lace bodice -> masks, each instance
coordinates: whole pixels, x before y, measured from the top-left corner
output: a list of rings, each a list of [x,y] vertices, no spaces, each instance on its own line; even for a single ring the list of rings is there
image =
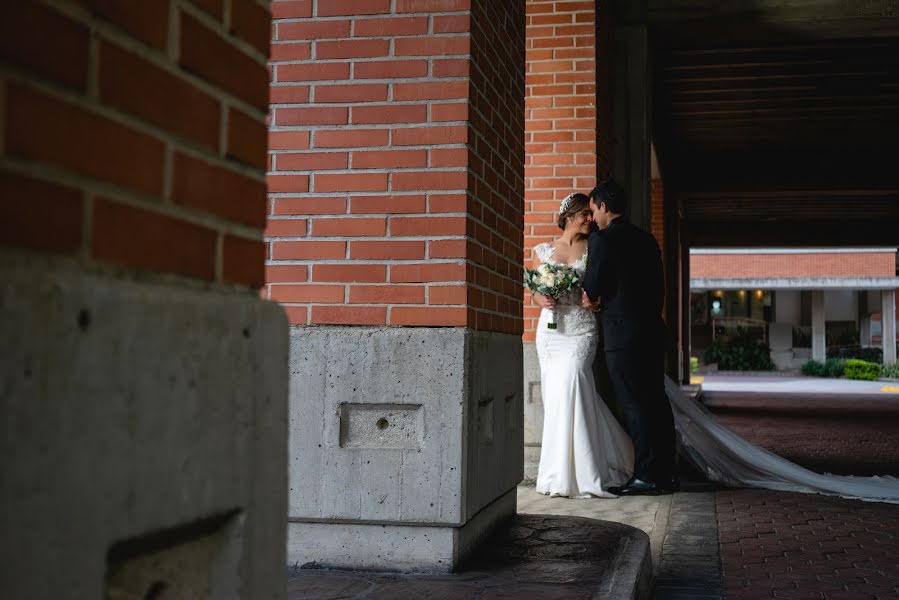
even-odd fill
[[[581,307],[582,291],[581,286],[576,286],[569,295],[558,299],[558,306],[556,310],[559,332],[568,335],[578,335],[594,333],[597,327],[594,313]],[[543,243],[534,247],[534,251],[541,262],[555,265],[568,263],[560,263],[554,260],[555,249],[550,243]],[[571,265],[582,277],[586,270],[587,253]],[[547,312],[545,308],[543,312]]]
[[[541,243],[534,247],[534,251],[540,260],[544,263],[555,264],[561,264],[554,260],[553,260],[556,250],[550,243]],[[586,267],[587,254],[585,252],[584,255],[574,263],[570,265],[582,275],[585,271]]]

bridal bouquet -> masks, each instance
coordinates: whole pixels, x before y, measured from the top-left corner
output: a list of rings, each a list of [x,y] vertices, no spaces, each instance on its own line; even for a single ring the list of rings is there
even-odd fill
[[[574,268],[564,265],[555,265],[543,262],[536,270],[525,269],[524,285],[533,292],[548,297],[558,299],[570,293],[580,282],[580,276]],[[546,327],[550,329],[556,329],[556,311],[552,309]]]

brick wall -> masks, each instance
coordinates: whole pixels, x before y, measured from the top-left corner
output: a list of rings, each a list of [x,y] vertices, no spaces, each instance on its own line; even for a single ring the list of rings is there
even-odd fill
[[[0,245],[67,256],[87,264],[106,264],[242,286],[261,287],[263,280],[265,201],[264,160],[269,14],[265,3],[255,0],[160,0],[130,4],[101,0],[57,0],[53,2],[4,2],[0,8],[0,138],[2,145]]]
[[[273,29],[270,149],[267,293],[286,307],[292,323],[421,326],[469,326],[492,331],[520,332],[519,278],[521,249],[522,140],[522,77],[520,73],[523,19],[516,4],[495,0],[337,0],[319,2],[273,1]]]
[[[526,40],[527,55],[525,145],[525,263],[530,264],[532,247],[540,243],[550,241],[560,233],[556,221],[559,202],[572,191],[589,192],[596,183],[597,169],[597,123],[596,0],[561,2],[550,0],[526,0],[527,23]],[[528,297],[524,310],[526,340],[532,340],[540,310]]]
[[[693,254],[690,258],[690,278],[770,278],[843,277],[893,277],[896,273],[896,252],[838,253],[810,253],[752,254]]]
[[[470,191],[474,191],[469,208],[470,221],[474,233],[468,252],[473,278],[470,282],[469,300],[476,312],[476,328],[520,334],[522,330],[522,308],[521,295],[524,213],[524,174],[525,12],[523,3],[504,0],[481,0],[472,4],[471,64],[469,144]]]
[[[664,228],[665,217],[664,210],[664,189],[662,179],[651,179],[651,232],[656,239],[662,251],[663,262],[665,260],[664,251],[665,247]]]

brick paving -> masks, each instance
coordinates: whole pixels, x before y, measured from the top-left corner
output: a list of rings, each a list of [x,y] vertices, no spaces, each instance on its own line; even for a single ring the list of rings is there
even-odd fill
[[[716,407],[712,409],[721,423],[742,437],[785,458],[815,471],[862,475],[899,475],[899,411],[893,402],[878,411],[869,406],[867,410],[860,410],[853,397],[844,397],[840,407],[833,399],[826,409],[810,408],[787,411],[775,407],[731,408]]]
[[[725,490],[717,493],[716,502],[721,559],[726,600],[753,600],[767,598],[834,600],[899,599],[899,505],[872,503],[817,495],[755,490]]]

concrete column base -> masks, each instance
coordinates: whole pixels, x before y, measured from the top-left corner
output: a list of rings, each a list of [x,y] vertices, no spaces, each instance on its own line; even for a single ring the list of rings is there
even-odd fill
[[[542,446],[542,439],[544,410],[542,398],[541,375],[535,343],[526,341],[523,345],[524,364],[523,381],[524,405],[524,482],[536,482]]]
[[[71,263],[0,253],[0,407],[5,428],[0,440],[0,579],[5,597],[70,599],[157,596],[277,600],[285,597],[284,552],[286,502],[287,324],[281,308],[252,294],[164,283],[126,280],[115,274],[89,274]]]
[[[514,489],[522,477],[522,449],[521,339],[517,336],[450,328],[294,327],[291,336],[290,485],[288,564],[297,567],[311,562],[326,567],[442,572],[452,571],[464,558],[474,541],[515,512]]]
[[[312,568],[324,564],[334,568],[406,572],[449,572],[474,550],[481,541],[505,521],[513,518],[516,513],[516,490],[512,489],[483,509],[463,526],[455,527],[421,524],[404,525],[390,522],[374,523],[327,521],[317,522],[301,521],[288,523],[288,555],[294,561],[290,566],[294,568]],[[304,558],[311,558],[310,562],[300,563]]]

